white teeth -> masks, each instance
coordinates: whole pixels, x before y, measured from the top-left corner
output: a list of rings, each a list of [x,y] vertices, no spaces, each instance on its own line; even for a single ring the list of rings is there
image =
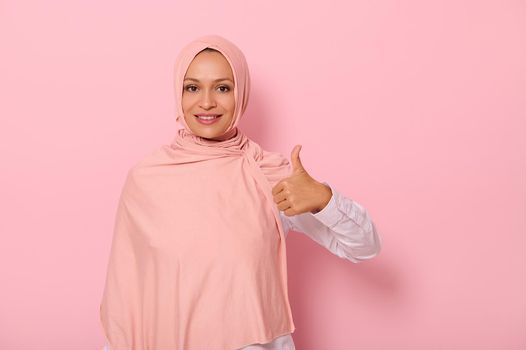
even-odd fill
[[[218,116],[198,116],[198,118],[206,120],[211,120],[217,117]]]

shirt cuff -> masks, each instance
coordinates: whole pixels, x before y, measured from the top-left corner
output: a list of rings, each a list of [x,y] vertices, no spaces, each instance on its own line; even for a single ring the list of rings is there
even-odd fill
[[[323,209],[316,213],[311,213],[314,217],[326,226],[331,227],[337,224],[341,219],[342,214],[340,212],[337,207],[337,202],[338,192],[327,183],[323,181],[323,183],[331,188],[332,195],[328,203]]]

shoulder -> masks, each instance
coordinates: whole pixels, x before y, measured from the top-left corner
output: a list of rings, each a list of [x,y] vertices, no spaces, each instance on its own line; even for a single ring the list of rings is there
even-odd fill
[[[138,176],[149,168],[165,164],[173,160],[173,156],[171,154],[171,149],[169,145],[162,145],[151,149],[142,155],[133,163],[132,163],[128,169],[128,174]]]
[[[162,145],[149,150],[128,167],[126,175],[126,185],[136,185],[142,181],[140,180],[148,176],[151,172],[153,167],[164,164],[169,160],[168,153],[165,145]]]
[[[287,169],[292,166],[291,165],[289,159],[282,154],[282,153],[275,151],[262,150],[263,157],[262,161],[268,164],[272,164],[274,166],[282,168],[287,168]]]

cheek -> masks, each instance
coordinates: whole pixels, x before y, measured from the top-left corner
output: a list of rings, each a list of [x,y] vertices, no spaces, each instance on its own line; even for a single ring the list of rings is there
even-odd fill
[[[190,108],[191,108],[194,103],[195,98],[191,98],[193,97],[187,95],[183,95],[182,98],[181,103],[183,111],[183,112],[187,113],[185,112]]]
[[[223,105],[225,109],[229,110],[230,113],[234,113],[233,112],[235,108],[235,98],[232,93],[232,95],[225,96],[223,100]]]

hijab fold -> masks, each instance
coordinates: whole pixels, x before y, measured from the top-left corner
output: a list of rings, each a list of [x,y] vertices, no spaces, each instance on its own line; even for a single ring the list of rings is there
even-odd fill
[[[251,84],[245,56],[233,43],[217,35],[207,35],[194,40],[182,49],[175,63],[174,87],[177,104],[177,120],[185,127],[178,130],[172,142],[159,148],[130,168],[119,198],[103,297],[100,306],[100,319],[111,350],[214,350],[239,349],[250,344],[267,343],[281,335],[292,333],[295,329],[288,297],[285,237],[278,210],[272,198],[271,189],[280,180],[290,174],[290,162],[279,153],[266,151],[236,127],[246,108]],[[226,133],[231,137],[221,141],[206,139],[192,133],[185,121],[181,106],[182,86],[185,73],[194,56],[208,46],[221,52],[231,64],[235,83],[234,91],[236,102],[234,116]]]

